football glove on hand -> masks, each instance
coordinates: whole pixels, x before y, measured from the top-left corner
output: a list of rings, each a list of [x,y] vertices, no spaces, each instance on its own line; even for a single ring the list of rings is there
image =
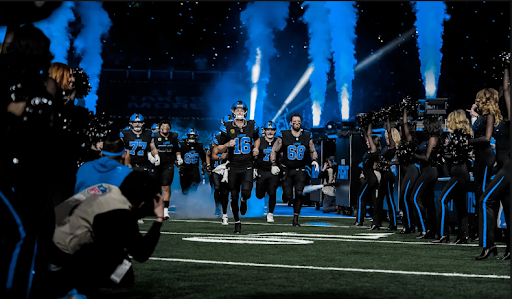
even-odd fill
[[[183,158],[182,160],[181,155],[178,155],[177,158],[177,162],[178,166],[181,166],[183,163]]]
[[[152,163],[156,166],[159,166],[161,161],[159,156],[158,153],[155,157],[154,155],[154,163]]]
[[[316,169],[314,170],[318,172],[319,170],[319,166],[318,162],[314,161],[310,164]]]
[[[148,152],[147,154],[148,160],[149,160],[151,164],[155,164],[155,159],[152,155],[151,152]]]
[[[277,166],[272,166],[271,169],[271,173],[274,175],[278,175],[280,172],[280,168]]]

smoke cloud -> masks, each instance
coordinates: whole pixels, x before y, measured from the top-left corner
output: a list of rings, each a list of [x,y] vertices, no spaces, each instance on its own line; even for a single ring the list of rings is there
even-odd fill
[[[327,1],[326,6],[330,11],[328,20],[330,25],[332,42],[331,43],[331,49],[335,66],[335,73],[336,89],[338,93],[342,117],[343,120],[348,120],[350,111],[350,102],[352,98],[352,81],[354,77],[354,68],[357,63],[355,56],[355,42],[356,36],[355,29],[357,21],[357,11],[354,1],[347,2],[341,1]]]
[[[319,126],[322,112],[325,101],[325,95],[327,87],[328,76],[331,66],[329,59],[331,58],[331,51],[330,47],[331,43],[330,27],[328,18],[329,12],[324,1],[308,1],[303,4],[307,9],[303,17],[303,22],[308,25],[308,30],[310,39],[308,48],[309,58],[314,66],[314,70],[309,79],[311,84],[310,93],[312,104],[313,122],[313,126]]]
[[[257,85],[257,96],[251,105],[250,109],[254,110],[254,120],[258,123],[262,123],[263,111],[264,103],[267,95],[266,88],[270,78],[270,66],[269,61],[277,53],[273,43],[274,35],[274,30],[282,30],[286,27],[289,10],[289,2],[256,1],[248,4],[245,10],[241,13],[240,18],[247,29],[248,38],[245,45],[249,53],[249,57],[247,61],[246,66],[251,73],[251,79],[257,73],[257,82],[251,82]],[[258,66],[253,70],[259,51],[261,55]]]
[[[441,48],[442,50],[444,28],[443,23],[450,19],[450,15],[446,13],[446,4],[441,1],[424,1],[419,2],[410,2],[416,15],[416,20],[415,25],[417,32],[417,43],[419,52],[420,64],[420,68],[425,88],[425,93],[426,97],[436,97],[437,93],[438,80],[440,75],[442,56]]]
[[[54,11],[48,18],[34,23],[34,26],[41,30],[51,41],[50,50],[55,57],[52,62],[58,62],[66,64],[68,63],[68,54],[70,46],[71,35],[69,31],[69,23],[75,21],[75,16],[73,10],[76,4],[72,1],[64,1],[61,6]]]
[[[108,14],[102,7],[102,2],[96,2],[85,1],[76,3],[76,8],[79,14],[83,26],[79,34],[74,41],[74,47],[78,54],[83,57],[79,65],[89,76],[91,91],[85,99],[85,107],[91,111],[96,112],[96,103],[98,98],[97,91],[99,84],[99,79],[103,61],[101,56],[102,48],[102,37],[107,34],[109,29],[112,24]]]

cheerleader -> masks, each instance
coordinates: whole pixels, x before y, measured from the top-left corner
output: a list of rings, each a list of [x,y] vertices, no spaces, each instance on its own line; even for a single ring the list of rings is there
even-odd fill
[[[490,142],[494,129],[503,119],[498,106],[498,93],[495,89],[489,88],[485,88],[477,93],[475,103],[482,113],[473,124],[474,138],[468,141],[473,146],[475,155],[474,168],[473,170],[475,183],[475,198],[480,199],[486,188],[492,174],[492,170],[495,160],[495,155],[491,147]],[[477,200],[478,236],[482,236],[483,224],[483,220],[481,216],[482,207]],[[483,246],[481,240],[479,245]]]
[[[499,171],[487,187],[482,195],[478,200],[481,207],[482,223],[482,234],[480,240],[480,244],[483,248],[482,253],[475,260],[483,260],[489,257],[491,253],[497,256],[497,248],[495,245],[494,233],[498,215],[499,202],[501,201],[505,214],[505,218],[507,225],[507,248],[503,260],[510,260],[510,239],[509,235],[510,215],[510,120],[510,93],[509,72],[507,68],[505,72],[503,85],[505,101],[507,110],[506,119],[495,130],[494,135],[496,142],[496,151]]]
[[[469,181],[469,174],[467,165],[470,161],[470,149],[468,145],[468,141],[474,135],[469,122],[463,110],[457,110],[449,114],[447,121],[447,127],[449,131],[448,140],[445,149],[445,159],[450,166],[450,179],[444,187],[437,200],[438,237],[433,243],[449,243],[449,215],[448,204],[453,199],[457,211],[459,232],[455,244],[467,244],[468,240],[468,213],[466,203],[466,194]]]
[[[390,170],[392,160],[395,156],[396,152],[396,144],[400,144],[400,134],[396,128],[391,128],[389,118],[387,118],[385,136],[388,145],[381,153],[379,162],[377,165],[377,171],[379,171],[381,175],[381,179],[379,183],[377,195],[377,200],[375,204],[375,216],[373,224],[369,230],[376,230],[380,229],[384,215],[383,203],[385,197],[388,207],[388,212],[390,224],[387,230],[396,231],[397,229],[396,215],[397,211],[395,207],[393,187],[396,181],[395,174]]]
[[[397,150],[397,156],[400,167],[401,180],[400,187],[399,204],[403,213],[402,221],[403,225],[403,229],[399,234],[408,234],[416,232],[413,222],[414,217],[414,208],[412,204],[411,196],[413,187],[420,174],[420,170],[415,164],[416,160],[415,157],[418,143],[415,130],[407,120],[407,109],[403,109],[403,121],[401,127],[401,143]]]
[[[378,185],[378,181],[374,171],[374,164],[379,160],[380,144],[380,138],[378,137],[372,136],[372,119],[369,119],[368,128],[365,135],[366,143],[368,147],[368,151],[363,155],[363,167],[364,180],[359,190],[358,203],[358,209],[356,221],[354,226],[363,226],[366,205],[369,201],[372,205],[375,201],[375,191]]]
[[[415,158],[423,162],[424,166],[421,171],[421,174],[415,183],[411,193],[413,203],[417,213],[416,221],[418,229],[420,232],[416,239],[435,239],[436,214],[434,202],[434,196],[433,191],[438,178],[438,167],[442,165],[442,145],[440,136],[442,132],[441,124],[438,118],[429,117],[423,120],[425,134],[428,138],[427,146],[424,155],[415,155]]]

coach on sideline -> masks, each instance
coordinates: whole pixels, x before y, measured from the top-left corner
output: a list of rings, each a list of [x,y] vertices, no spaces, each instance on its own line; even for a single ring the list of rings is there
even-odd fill
[[[134,275],[129,255],[139,262],[145,262],[152,254],[158,242],[163,219],[163,203],[159,185],[149,173],[136,171],[130,173],[125,179],[119,188],[115,186],[106,184],[99,184],[88,188],[56,207],[56,225],[50,262],[47,287],[52,298],[62,297],[72,290],[87,296],[95,295],[99,288],[120,287],[131,287],[134,282]],[[144,237],[140,234],[137,220],[154,213],[158,217]],[[75,203],[72,209],[59,209],[63,205],[70,205],[70,201]],[[63,214],[58,211],[71,211]],[[82,198],[76,200],[77,195]]]

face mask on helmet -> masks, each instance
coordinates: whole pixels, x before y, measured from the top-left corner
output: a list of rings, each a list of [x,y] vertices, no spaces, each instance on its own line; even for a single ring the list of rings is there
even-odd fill
[[[266,129],[265,132],[265,136],[270,139],[274,138],[276,131],[275,129]]]
[[[138,132],[142,131],[143,122],[131,122],[130,124],[135,132]]]

